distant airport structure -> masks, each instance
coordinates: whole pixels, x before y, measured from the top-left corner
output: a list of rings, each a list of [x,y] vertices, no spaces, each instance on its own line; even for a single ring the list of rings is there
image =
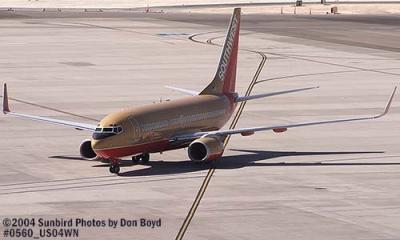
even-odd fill
[[[153,7],[161,6],[165,7],[170,6],[186,6],[207,5],[230,4],[240,5],[241,4],[289,4],[293,3],[295,5],[299,0],[257,0],[247,1],[219,0],[216,1],[212,0],[150,0],[146,1],[136,0],[105,0],[101,1],[83,0],[66,0],[50,1],[42,0],[38,1],[18,0],[2,0],[0,3],[0,8],[130,8]],[[302,3],[368,3],[400,3],[400,0],[301,0]]]

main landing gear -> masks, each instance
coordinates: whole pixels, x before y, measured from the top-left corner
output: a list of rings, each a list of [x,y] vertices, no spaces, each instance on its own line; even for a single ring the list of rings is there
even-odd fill
[[[135,156],[132,157],[132,162],[134,163],[138,163],[140,161],[144,164],[148,163],[150,159],[150,155],[148,153],[145,153]]]
[[[144,164],[148,163],[150,159],[150,155],[148,153],[145,153],[135,156],[132,157],[132,162],[135,163],[141,162]],[[114,174],[119,174],[120,170],[119,159],[109,159],[110,164],[109,171]]]
[[[111,159],[110,162],[110,166],[109,170],[111,173],[118,174],[120,171],[119,160],[117,159]]]

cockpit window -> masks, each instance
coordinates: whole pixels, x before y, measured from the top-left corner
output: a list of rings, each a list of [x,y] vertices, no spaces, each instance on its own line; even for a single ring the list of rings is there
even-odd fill
[[[122,128],[123,127],[119,126],[115,128],[114,127],[114,132],[117,133],[118,133],[122,132]]]
[[[101,127],[96,128],[92,136],[94,138],[92,139],[98,140],[107,138],[118,134],[122,132],[123,130],[124,129],[120,126],[111,125],[114,127],[109,127],[99,128]]]

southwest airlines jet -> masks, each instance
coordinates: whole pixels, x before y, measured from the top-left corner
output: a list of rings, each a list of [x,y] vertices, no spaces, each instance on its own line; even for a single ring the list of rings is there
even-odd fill
[[[395,88],[382,114],[375,116],[299,123],[285,125],[252,127],[237,129],[220,130],[234,113],[237,103],[254,99],[307,90],[313,88],[305,88],[247,96],[239,96],[235,91],[236,72],[240,23],[240,8],[236,8],[233,12],[215,77],[207,87],[199,93],[187,89],[173,88],[192,95],[181,99],[153,104],[145,106],[123,110],[109,114],[96,125],[61,120],[12,112],[9,107],[7,87],[4,83],[3,108],[3,113],[10,116],[55,124],[82,130],[86,130],[92,133],[91,139],[83,141],[80,147],[81,156],[90,159],[96,158],[110,161],[110,172],[118,174],[120,170],[119,163],[121,157],[132,156],[132,161],[136,162],[141,161],[145,163],[149,161],[149,154],[188,147],[188,156],[192,161],[197,162],[213,161],[221,157],[224,151],[224,141],[228,135],[238,134],[248,136],[260,131],[271,130],[275,132],[283,132],[290,128],[374,119],[382,117],[388,112],[396,90]]]

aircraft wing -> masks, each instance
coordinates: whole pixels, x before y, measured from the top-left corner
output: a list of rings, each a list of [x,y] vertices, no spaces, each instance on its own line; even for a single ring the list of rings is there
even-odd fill
[[[315,125],[332,124],[334,123],[349,122],[367,120],[376,119],[382,117],[387,114],[389,110],[396,91],[397,87],[395,87],[385,108],[383,113],[374,116],[366,117],[353,118],[341,119],[322,121],[309,122],[290,124],[285,125],[267,126],[253,127],[247,128],[233,129],[223,130],[204,132],[198,132],[190,134],[178,136],[174,137],[173,140],[184,140],[195,139],[203,137],[224,136],[236,134],[240,134],[244,136],[252,135],[254,133],[259,131],[263,131],[272,130],[277,133],[281,132],[285,132],[288,128],[292,128],[310,126]]]
[[[36,121],[47,122],[47,123],[59,125],[66,126],[74,128],[78,130],[86,130],[94,132],[96,128],[96,125],[94,125],[83,123],[69,121],[51,118],[31,115],[12,112],[9,107],[8,100],[7,84],[4,84],[3,106],[3,107],[3,112],[4,114],[20,118],[32,120]]]

